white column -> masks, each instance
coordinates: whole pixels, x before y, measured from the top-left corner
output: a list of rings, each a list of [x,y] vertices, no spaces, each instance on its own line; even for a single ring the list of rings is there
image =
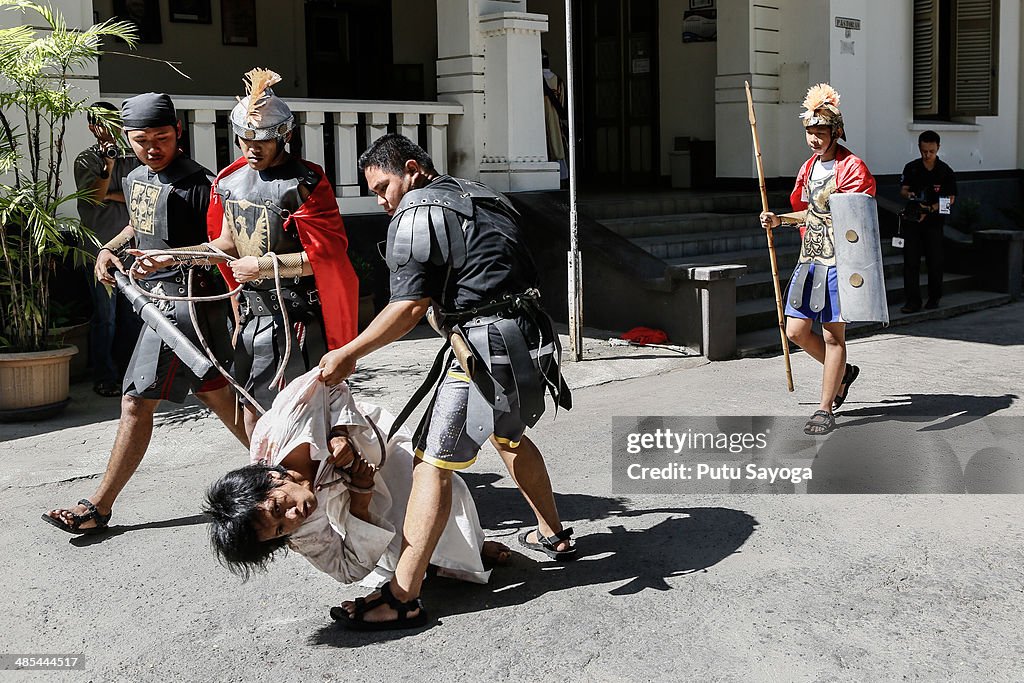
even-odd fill
[[[357,164],[358,160],[357,137],[358,114],[354,112],[337,112],[335,116],[335,144],[336,190],[335,194],[340,197],[358,197],[360,193]]]
[[[449,116],[445,114],[429,114],[427,118],[427,151],[434,163],[435,170],[441,173],[446,173],[447,161]]]
[[[190,128],[191,154],[193,160],[215,173],[218,172],[216,154],[216,134],[215,130],[216,118],[216,110],[192,110],[188,116]]]
[[[397,132],[415,142],[418,142],[418,133],[419,115],[411,113],[399,113],[397,116]]]
[[[435,165],[445,166],[452,175],[473,179],[479,178],[480,163],[483,156],[485,115],[484,110],[484,66],[483,43],[478,27],[478,21],[481,10],[479,0],[437,0],[438,43],[437,82],[438,101],[455,102],[463,106],[463,115],[452,118],[448,131],[448,146],[453,152],[453,159],[441,159],[432,153]]]
[[[484,155],[480,166],[480,179],[500,191],[518,191],[559,188],[559,165],[555,162],[548,162],[544,118],[540,34],[547,30],[547,16],[520,12],[501,12],[480,17],[479,24],[484,43],[486,66],[485,95],[486,107]]]
[[[715,83],[716,95],[715,111],[717,176],[751,178],[757,176],[750,133],[744,81],[749,81],[756,113],[766,175],[772,177],[780,175],[779,156],[774,148],[778,141],[777,128],[779,93],[779,58],[780,40],[779,0],[736,0],[718,3],[718,31],[717,50],[718,72]],[[787,173],[796,173],[794,168]]]
[[[303,146],[303,157],[307,160],[323,167],[325,159],[324,148],[324,130],[325,116],[323,111],[308,111],[299,113]]]
[[[829,82],[841,95],[841,109],[847,130],[848,140],[842,144],[854,150],[857,155],[866,159],[886,157],[891,146],[884,143],[885,137],[877,134],[869,135],[868,126],[868,106],[872,99],[871,87],[876,75],[868,73],[868,46],[867,37],[871,29],[870,24],[866,22],[868,30],[846,30],[835,26],[835,18],[839,16],[867,20],[867,3],[863,0],[832,0],[827,33],[829,40]],[[878,145],[877,154],[871,155],[871,141]]]
[[[372,112],[367,115],[367,123],[368,127],[367,136],[367,147],[387,133],[387,128],[389,121],[389,114],[385,112]]]

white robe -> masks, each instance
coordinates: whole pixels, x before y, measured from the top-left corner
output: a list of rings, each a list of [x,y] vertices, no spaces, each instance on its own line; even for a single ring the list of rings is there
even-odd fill
[[[392,577],[401,549],[403,523],[412,482],[413,456],[409,432],[403,428],[388,442],[385,463],[376,476],[368,522],[349,514],[349,490],[341,483],[317,491],[317,509],[289,539],[289,547],[304,556],[312,565],[343,583],[361,581],[364,586],[377,587]],[[374,422],[385,439],[395,417],[376,405],[354,401],[346,383],[329,388],[319,380],[318,367],[290,382],[277,396],[270,410],[258,421],[251,439],[251,462],[277,465],[300,444],[309,443],[311,459],[320,462],[314,484],[320,486],[336,480],[341,474],[325,460],[330,454],[327,442],[331,426],[346,425],[354,448],[369,462],[379,466],[381,459],[379,440],[368,420]],[[439,568],[439,574],[477,583],[486,583],[491,572],[484,569],[480,555],[484,539],[475,504],[463,479],[453,474],[451,514],[430,562]]]

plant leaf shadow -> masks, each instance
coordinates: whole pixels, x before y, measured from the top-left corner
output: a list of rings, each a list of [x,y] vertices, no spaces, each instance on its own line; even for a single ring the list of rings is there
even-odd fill
[[[487,586],[434,577],[425,584],[423,596],[427,610],[436,619],[520,605],[555,592],[589,586],[607,586],[608,595],[629,596],[646,590],[667,591],[673,589],[667,580],[707,570],[739,551],[758,526],[756,519],[744,511],[719,507],[629,509],[626,499],[572,494],[556,496],[562,518],[576,522],[609,519],[615,522],[602,531],[576,536],[580,556],[574,562],[562,563],[540,558],[538,554],[514,552],[510,564],[496,568]],[[512,522],[493,523],[493,518],[512,508],[525,505],[517,488],[492,486],[501,477],[492,473],[464,476],[473,492],[485,528],[512,533]],[[419,631],[352,632],[332,622],[317,629],[307,638],[310,646],[352,647],[406,637]],[[648,527],[644,522],[638,527],[629,521],[653,515],[665,517]],[[516,531],[533,525],[519,524]]]
[[[873,406],[840,411],[843,418],[856,418],[848,423],[843,419],[844,426],[858,426],[873,423],[895,421],[915,423],[931,423],[941,419],[938,423],[924,425],[920,431],[945,431],[966,425],[1010,407],[1020,397],[1015,394],[1008,394],[988,396],[949,394],[905,394],[885,399]]]

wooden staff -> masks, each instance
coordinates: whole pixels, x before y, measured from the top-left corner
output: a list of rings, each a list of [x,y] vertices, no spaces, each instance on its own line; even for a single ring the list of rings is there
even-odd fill
[[[770,229],[765,231],[768,245],[780,338],[784,354],[788,391],[793,392],[794,388],[788,341],[786,334],[781,291],[779,280],[777,258],[774,244],[773,231]],[[763,166],[756,124],[756,120],[749,81],[745,81],[745,87],[748,106],[748,116],[751,127],[763,211],[769,211]]]

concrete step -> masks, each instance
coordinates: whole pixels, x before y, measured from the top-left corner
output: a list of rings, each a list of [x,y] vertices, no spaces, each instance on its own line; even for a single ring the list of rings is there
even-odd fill
[[[733,264],[747,265],[749,273],[770,272],[770,259],[766,242],[762,236],[760,243],[754,248],[710,254],[705,257],[695,256],[680,257],[665,259],[669,265],[710,265]],[[780,272],[787,271],[787,277],[796,263],[800,250],[799,239],[784,238],[785,232],[776,232],[776,256]],[[902,251],[894,248],[887,242],[881,247],[884,259],[895,255],[902,261]],[[789,231],[790,236],[796,231]]]
[[[759,194],[750,192],[705,192],[681,190],[646,194],[626,193],[621,194],[607,193],[600,196],[583,196],[578,201],[580,213],[601,222],[611,219],[627,219],[644,216],[654,216],[677,215],[689,213],[740,213],[757,214],[762,210]],[[773,207],[784,207],[788,205],[788,193],[773,192],[769,194],[769,205]]]
[[[774,290],[770,271],[752,271],[748,269],[747,273],[737,279],[737,302],[761,298],[774,298]],[[883,256],[883,271],[887,281],[897,277],[901,278],[903,270],[903,260],[902,255]],[[783,291],[787,285],[792,272],[791,266],[784,268],[780,262],[779,271],[779,280]]]
[[[774,293],[769,297],[738,301],[736,307],[736,330],[738,335],[767,328],[777,328],[778,323]],[[969,275],[946,273],[943,279],[944,296],[969,290],[974,286],[974,277]],[[898,302],[902,305],[903,297],[903,283],[902,274],[886,278],[887,299],[892,302]],[[923,273],[919,282],[923,288],[927,280]]]
[[[726,213],[696,212],[682,214],[653,216],[637,218],[606,219],[601,222],[614,232],[626,238],[635,238],[661,236],[672,236],[724,230],[758,229],[757,215],[753,213],[730,214]]]
[[[713,230],[686,234],[664,235],[632,238],[630,241],[654,256],[671,263],[677,261],[699,261],[703,266],[733,262],[721,259],[721,254],[745,251],[752,252],[765,243],[764,231],[756,227],[735,230]],[[776,236],[776,244],[781,248],[799,244],[799,234],[795,231],[781,233]]]
[[[705,258],[698,257],[683,257],[666,259],[666,263],[680,266],[733,264],[744,265],[748,266],[748,272],[770,272],[770,258],[763,237],[762,242],[758,248],[716,253],[709,255]],[[800,250],[799,241],[792,244],[776,245],[776,256],[780,271],[784,269],[783,264],[795,264]]]
[[[930,320],[943,319],[979,310],[1007,304],[1010,300],[1009,295],[975,290],[969,290],[944,295],[940,307],[934,310],[924,310],[906,315],[900,312],[901,304],[895,304],[889,307],[890,327],[900,326]],[[738,357],[769,356],[782,355],[780,332],[774,319],[771,327],[737,334]],[[863,337],[888,330],[880,323],[853,323],[848,325],[846,333],[848,338]],[[780,368],[780,384],[785,387],[784,371]],[[800,349],[791,344],[791,353]],[[814,381],[820,383],[820,374]]]

